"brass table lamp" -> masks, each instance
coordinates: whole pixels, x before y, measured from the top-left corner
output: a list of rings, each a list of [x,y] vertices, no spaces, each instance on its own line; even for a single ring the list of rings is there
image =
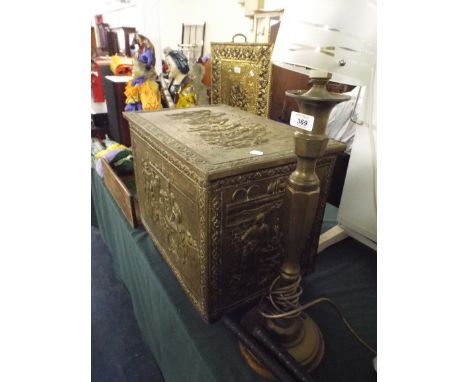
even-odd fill
[[[300,258],[303,251],[316,214],[320,190],[319,180],[315,170],[317,159],[323,155],[327,146],[328,138],[325,133],[329,115],[332,109],[336,104],[350,99],[351,96],[329,93],[326,88],[326,84],[331,75],[324,78],[312,78],[312,88],[308,92],[294,91],[289,91],[285,93],[297,102],[300,112],[314,117],[312,131],[296,131],[294,135],[295,151],[297,158],[297,166],[295,171],[290,175],[286,189],[284,211],[285,256],[280,275],[272,286],[270,294],[270,307],[262,314],[266,319],[266,325],[278,342],[282,343],[296,360],[308,369],[314,369],[320,362],[324,353],[323,339],[320,330],[311,318],[304,313],[291,311],[299,306],[299,300],[302,290],[300,285],[301,279]]]
[[[375,66],[376,26],[376,4],[374,0],[296,0],[288,3],[282,18],[272,57],[272,63],[285,68],[310,75],[312,87],[307,91],[287,91],[286,95],[297,102],[300,113],[313,117],[313,121],[309,118],[309,128],[295,132],[294,137],[297,168],[289,177],[286,192],[284,210],[285,259],[279,275],[271,285],[267,301],[257,311],[253,310],[244,317],[243,324],[248,327],[259,325],[265,327],[275,342],[279,343],[309,372],[318,366],[324,356],[324,344],[320,330],[313,320],[302,311],[299,302],[302,293],[301,280],[300,258],[316,214],[320,185],[315,169],[317,159],[324,154],[328,139],[325,133],[330,112],[336,104],[348,100],[350,96],[327,92],[326,84],[333,75],[333,81],[353,85],[367,86]],[[252,367],[262,375],[269,376],[260,363],[244,349],[242,353]]]

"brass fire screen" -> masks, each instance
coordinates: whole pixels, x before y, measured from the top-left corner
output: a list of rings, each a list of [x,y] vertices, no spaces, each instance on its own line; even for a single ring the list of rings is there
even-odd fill
[[[236,107],[268,118],[269,112],[271,94],[270,90],[271,86],[271,57],[274,44],[248,43],[211,43],[212,63],[212,104],[224,104]]]

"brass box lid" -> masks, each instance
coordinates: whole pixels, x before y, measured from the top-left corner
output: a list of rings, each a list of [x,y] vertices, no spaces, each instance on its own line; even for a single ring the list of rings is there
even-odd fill
[[[295,128],[227,105],[211,105],[211,106],[153,111],[123,113],[125,118],[130,122],[131,129],[143,130],[151,140],[161,143],[193,168],[197,173],[208,181],[230,176],[234,176],[248,171],[295,162],[293,135]],[[345,145],[331,139],[328,145],[327,154],[343,151]]]

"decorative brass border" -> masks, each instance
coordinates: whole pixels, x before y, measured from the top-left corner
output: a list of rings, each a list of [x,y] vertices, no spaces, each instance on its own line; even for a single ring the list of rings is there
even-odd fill
[[[258,69],[258,80],[257,84],[258,92],[258,96],[254,98],[254,104],[246,105],[255,110],[255,114],[268,118],[271,99],[271,82],[272,72],[271,57],[273,49],[273,44],[245,43],[211,43],[212,63],[212,104],[224,103],[231,104],[222,99],[221,71],[223,66],[234,67],[241,62],[250,64]],[[238,88],[240,83],[232,83],[232,87],[231,91]]]
[[[209,211],[208,206],[209,202],[208,197],[208,193],[205,188],[197,187],[197,194],[198,214],[200,222],[199,235],[199,253],[200,257],[199,261],[200,267],[200,273],[201,287],[200,289],[202,301],[203,299],[202,305],[206,311],[210,311],[210,302],[208,294],[209,289],[207,284],[208,282],[208,276],[210,271],[209,266],[210,259],[209,252],[208,243],[206,235],[208,234],[209,230],[207,218]],[[205,317],[208,321],[208,316]]]

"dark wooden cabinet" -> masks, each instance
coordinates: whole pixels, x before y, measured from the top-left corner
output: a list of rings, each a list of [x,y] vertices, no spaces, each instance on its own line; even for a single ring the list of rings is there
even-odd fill
[[[123,54],[128,57],[132,57],[131,49],[132,41],[131,35],[136,33],[136,29],[133,27],[118,27],[116,28],[112,28],[112,31],[115,35],[116,44],[115,49],[115,54]]]
[[[269,118],[273,120],[283,122],[289,124],[291,112],[294,111],[299,111],[296,102],[285,95],[285,90],[308,89],[308,76],[285,69],[275,65],[272,65],[271,97],[271,98]]]
[[[104,90],[107,106],[109,129],[110,138],[128,147],[131,147],[131,142],[128,122],[123,117],[122,112],[124,111],[126,98],[124,92],[127,81],[123,81],[124,78],[128,79],[128,77],[106,76],[104,79]]]

